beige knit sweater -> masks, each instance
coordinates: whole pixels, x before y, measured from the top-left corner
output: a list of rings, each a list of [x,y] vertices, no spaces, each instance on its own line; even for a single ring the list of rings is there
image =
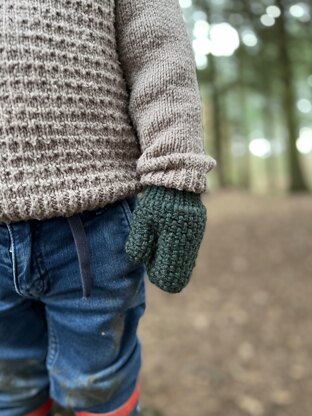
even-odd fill
[[[0,0],[1,27],[0,32],[0,222],[68,216],[87,209],[93,209],[141,191],[145,185],[153,184],[201,193],[207,189],[206,175],[215,165],[214,159],[204,154],[201,103],[192,48],[177,0]]]

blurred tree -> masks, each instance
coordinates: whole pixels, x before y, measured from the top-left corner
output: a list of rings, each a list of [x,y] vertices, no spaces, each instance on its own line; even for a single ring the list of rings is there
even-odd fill
[[[217,172],[219,181],[219,185],[222,187],[226,187],[227,183],[226,182],[225,166],[224,159],[225,157],[223,148],[224,140],[222,136],[221,119],[221,115],[222,111],[221,108],[220,95],[218,89],[217,66],[215,57],[211,54],[209,57],[209,64],[203,75],[206,79],[209,84],[211,90],[212,108],[213,139],[216,158],[218,161],[218,168]],[[211,20],[211,14],[210,7],[208,3],[204,1],[200,3],[202,9],[206,14],[209,22]]]
[[[304,177],[297,145],[302,121],[309,119],[297,110],[298,83],[305,77],[305,84],[311,71],[312,59],[310,44],[312,37],[311,17],[307,0],[299,3],[294,0],[193,0],[193,28],[199,18],[200,24],[205,18],[208,25],[207,41],[212,42],[211,35],[214,26],[224,27],[224,37],[220,31],[220,50],[212,49],[202,38],[199,47],[207,57],[207,65],[199,69],[199,81],[210,90],[212,133],[216,159],[219,163],[219,184],[224,187],[231,184],[232,169],[239,171],[237,184],[247,188],[251,186],[250,171],[254,158],[250,159],[250,141],[258,130],[258,135],[263,134],[258,154],[266,160],[268,184],[271,190],[277,187],[277,172],[281,167],[275,156],[286,146],[287,171],[290,191],[306,191],[308,188]],[[229,23],[239,36],[239,45],[230,53],[219,53],[227,41],[231,44],[231,39],[226,35],[224,22]],[[229,151],[233,145],[233,133],[241,137],[239,157],[232,167],[229,160]],[[310,54],[302,54],[299,44]],[[276,132],[284,134],[280,139],[276,136]]]
[[[284,0],[276,0],[276,4],[281,12],[280,17],[277,18],[275,26],[279,51],[279,65],[281,73],[281,77],[283,86],[283,91],[282,95],[285,120],[288,132],[288,155],[289,163],[290,185],[290,191],[306,191],[307,187],[303,175],[299,160],[299,157],[296,145],[297,139],[299,136],[299,125],[296,108],[295,110],[296,102],[295,86],[289,47],[290,41],[288,35],[284,4]]]

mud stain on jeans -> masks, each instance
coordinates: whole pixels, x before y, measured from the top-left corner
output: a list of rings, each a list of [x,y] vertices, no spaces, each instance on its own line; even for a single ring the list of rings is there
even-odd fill
[[[94,375],[76,380],[75,385],[61,384],[65,399],[65,407],[84,409],[103,404],[109,402],[116,392],[117,392],[124,381],[120,376],[114,376],[107,380],[100,380],[103,376],[99,373]]]
[[[43,376],[46,371],[44,363],[35,360],[29,359],[31,360],[5,360],[7,361],[0,360],[0,391],[9,391],[15,388],[31,387],[31,383],[32,379],[34,385],[37,378]]]

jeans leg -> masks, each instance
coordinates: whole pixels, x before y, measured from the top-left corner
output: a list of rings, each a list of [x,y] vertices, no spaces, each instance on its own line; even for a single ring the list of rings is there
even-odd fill
[[[50,376],[51,396],[61,405],[83,414],[112,414],[126,403],[134,390],[138,380],[141,366],[141,343],[137,335],[138,324],[145,310],[145,268],[141,265],[134,265],[128,258],[125,251],[125,243],[130,230],[129,219],[132,209],[123,202],[119,202],[97,212],[86,212],[81,214],[89,248],[92,274],[91,296],[83,299],[78,258],[75,244],[68,221],[64,218],[57,218],[48,222],[38,223],[37,235],[40,240],[40,258],[44,259],[44,266],[50,277],[49,289],[41,298],[45,304],[49,328],[54,340],[53,356],[48,360],[48,368]]]
[[[35,410],[49,399],[49,381],[45,363],[47,348],[47,332],[44,309],[41,303],[23,297],[16,292],[13,276],[13,257],[10,236],[7,228],[1,225],[0,230],[0,346],[0,416],[23,416]]]

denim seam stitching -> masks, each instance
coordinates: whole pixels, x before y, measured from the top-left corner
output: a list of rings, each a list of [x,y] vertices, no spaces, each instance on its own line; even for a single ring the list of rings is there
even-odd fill
[[[7,224],[7,226],[10,236],[11,242],[11,246],[12,250],[11,253],[11,257],[13,273],[13,279],[15,290],[20,296],[24,296],[23,295],[20,291],[18,285],[17,277],[16,258],[16,253],[15,248],[14,237],[13,228],[12,230],[9,224]]]
[[[42,254],[42,242],[40,238],[39,237],[39,233],[38,228],[36,225],[34,228],[34,236],[37,240],[39,243],[39,250],[35,253],[34,254],[34,260],[39,272],[39,276],[45,281],[43,281],[44,285],[44,289],[43,294],[46,291],[48,286],[51,281],[49,273],[44,261],[44,257]]]
[[[48,323],[48,335],[49,341],[47,357],[47,364],[50,368],[51,371],[55,363],[57,357],[58,349],[58,340],[54,329],[53,324],[51,319],[47,313],[46,315]]]
[[[128,226],[131,227],[131,221],[132,213],[128,202],[126,198],[125,198],[121,200],[123,211],[125,215],[127,222]]]

